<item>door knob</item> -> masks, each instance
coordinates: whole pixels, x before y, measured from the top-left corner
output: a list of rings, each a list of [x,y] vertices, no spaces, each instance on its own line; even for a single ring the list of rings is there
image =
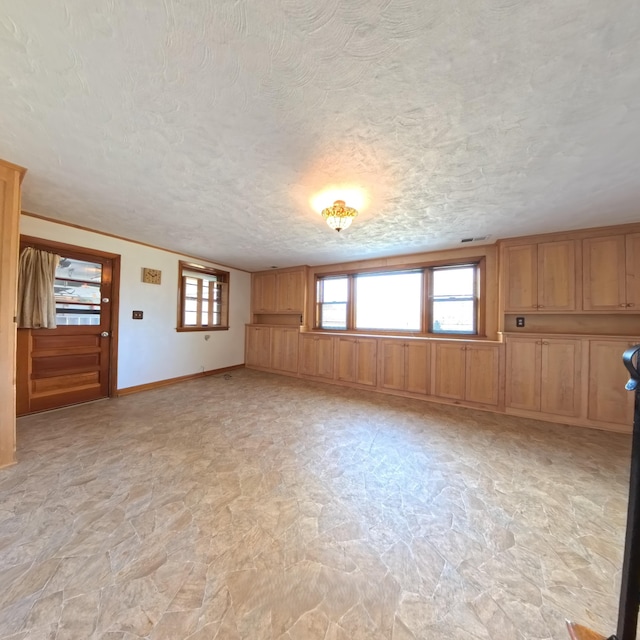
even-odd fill
[[[111,300],[107,297],[103,297],[105,298],[102,298],[102,302],[105,303],[107,303]]]
[[[109,333],[108,331],[104,331],[100,333],[101,337],[109,337]]]

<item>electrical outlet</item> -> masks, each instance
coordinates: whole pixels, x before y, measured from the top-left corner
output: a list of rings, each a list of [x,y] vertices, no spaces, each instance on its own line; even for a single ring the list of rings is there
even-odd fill
[[[516,317],[516,327],[520,328],[524,328],[525,326],[525,317]]]
[[[135,319],[139,320],[143,319],[143,311],[141,310],[134,310],[132,313],[132,318]]]

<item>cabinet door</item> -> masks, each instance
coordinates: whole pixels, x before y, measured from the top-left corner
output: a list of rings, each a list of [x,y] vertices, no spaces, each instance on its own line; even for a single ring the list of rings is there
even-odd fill
[[[465,361],[465,350],[464,345],[452,343],[437,343],[434,349],[434,359],[432,377],[433,395],[458,400],[464,400],[465,392],[465,376],[466,372]]]
[[[405,364],[405,390],[412,393],[429,394],[429,373],[430,369],[429,354],[429,344],[425,342],[410,342],[405,344],[405,352],[404,356]]]
[[[356,382],[356,350],[357,346],[355,338],[339,337],[337,340],[337,356],[336,379],[347,382]]]
[[[505,405],[509,408],[532,411],[540,411],[541,355],[541,340],[534,338],[508,338],[506,348],[505,395]]]
[[[296,328],[271,328],[271,368],[292,373],[296,373],[298,369],[298,342],[299,330]]]
[[[253,313],[270,313],[277,311],[276,302],[276,273],[257,273],[252,275],[252,301]]]
[[[580,396],[581,341],[576,339],[569,339],[543,338],[542,342],[541,363],[541,379],[540,410],[545,413],[568,416],[580,416]]]
[[[629,376],[622,360],[622,354],[632,344],[624,340],[590,340],[589,345],[589,393],[587,411],[587,418],[608,425],[625,425],[631,432],[633,420],[634,393],[628,391],[624,388]]]
[[[466,377],[465,400],[469,402],[473,402],[497,406],[499,401],[499,347],[491,345],[466,345]]]
[[[405,343],[397,340],[383,340],[380,342],[381,354],[381,364],[382,368],[381,375],[381,386],[384,388],[398,390],[404,390],[405,386],[405,357],[406,347]]]
[[[283,312],[292,312],[303,313],[304,301],[304,273],[301,269],[297,271],[285,272],[276,274],[277,281],[276,285],[277,295],[277,310]]]
[[[375,386],[377,381],[377,339],[357,339],[356,344],[356,377],[355,381],[359,384],[371,386]]]
[[[308,375],[312,376],[316,375],[316,362],[318,350],[318,337],[311,335],[300,335],[299,358],[299,372],[303,375]]]
[[[640,233],[628,234],[626,237],[626,297],[627,309],[632,312],[640,313]]]
[[[247,366],[252,366],[264,368],[270,368],[270,327],[247,327],[247,333],[245,362]]]
[[[503,271],[505,298],[505,311],[521,311],[535,309],[537,304],[538,281],[537,270],[537,249],[535,244],[504,247],[503,258]]]
[[[565,311],[576,311],[576,263],[575,240],[542,243],[538,244],[537,249],[538,271],[538,309],[542,310]]]
[[[618,235],[598,238],[590,238],[583,240],[583,310],[617,310],[626,309],[626,292],[625,235]]]
[[[334,376],[334,339],[330,336],[318,336],[316,343],[316,364],[315,375],[322,378],[332,379]]]

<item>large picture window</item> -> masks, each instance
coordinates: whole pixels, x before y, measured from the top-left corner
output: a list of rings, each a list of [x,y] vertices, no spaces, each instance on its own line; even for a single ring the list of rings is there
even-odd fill
[[[410,332],[414,333],[479,335],[480,319],[479,303],[482,260],[462,264],[432,265],[408,270],[335,274],[317,277],[316,298],[316,328],[330,330]]]
[[[181,261],[179,265],[180,270],[179,279],[179,298],[180,304],[178,324],[178,330],[207,330],[228,329],[229,272]]]

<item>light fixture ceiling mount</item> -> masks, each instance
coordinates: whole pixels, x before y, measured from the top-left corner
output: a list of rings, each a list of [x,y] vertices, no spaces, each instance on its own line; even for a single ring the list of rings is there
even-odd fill
[[[352,207],[348,207],[343,200],[336,200],[333,205],[322,210],[322,215],[326,221],[329,227],[339,232],[344,229],[348,228],[351,224],[354,218],[358,215],[358,211]]]

